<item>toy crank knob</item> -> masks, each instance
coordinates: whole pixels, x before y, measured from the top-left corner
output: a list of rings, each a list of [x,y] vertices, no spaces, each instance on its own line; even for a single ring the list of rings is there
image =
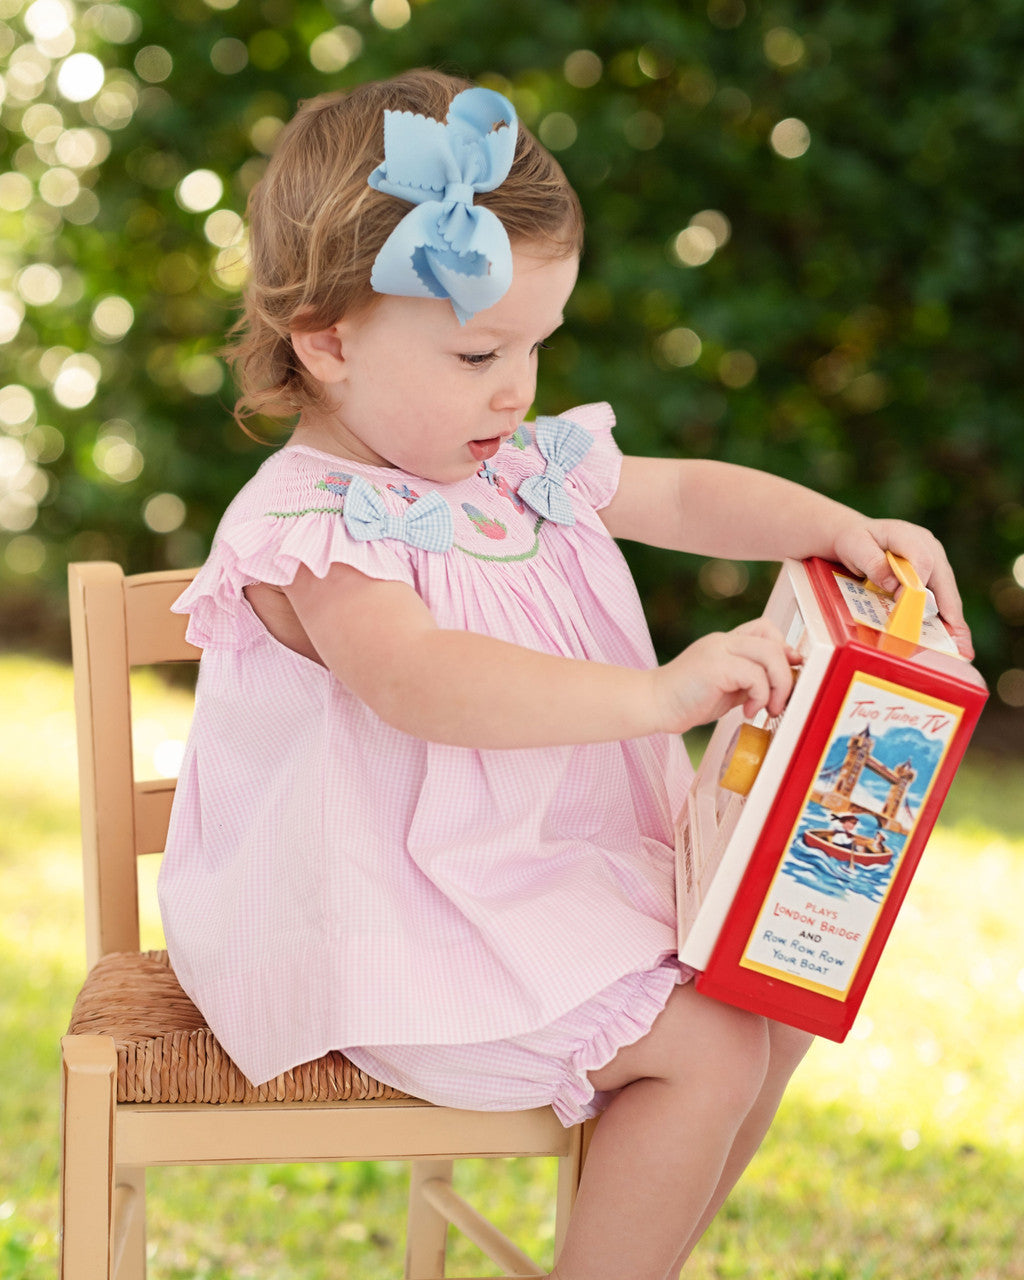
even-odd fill
[[[730,746],[727,760],[720,774],[719,785],[723,788],[743,796],[749,793],[757,777],[771,741],[772,734],[768,728],[744,723],[738,729]]]

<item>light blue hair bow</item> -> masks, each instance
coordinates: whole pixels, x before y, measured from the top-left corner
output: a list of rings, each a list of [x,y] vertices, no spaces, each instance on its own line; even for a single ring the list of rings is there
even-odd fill
[[[585,456],[593,444],[593,437],[584,428],[566,419],[549,417],[538,417],[534,425],[534,435],[539,450],[548,462],[544,473],[526,479],[518,486],[517,495],[538,514],[553,522],[567,526],[575,524],[575,518],[569,498],[564,489],[566,476]]]
[[[440,494],[433,491],[416,500],[401,516],[390,513],[381,497],[364,477],[354,476],[348,489],[343,510],[343,521],[350,535],[358,541],[370,541],[382,538],[393,538],[427,551],[445,552],[450,549],[453,539],[453,522],[450,507]]]
[[[385,160],[368,178],[372,188],[415,204],[381,247],[371,272],[371,286],[377,292],[401,296],[450,299],[461,324],[499,300],[506,292],[512,280],[512,256],[508,234],[494,212],[473,203],[475,193],[492,191],[504,181],[512,165],[517,137],[517,117],[511,102],[497,92],[477,87],[460,92],[451,102],[446,123],[416,113],[388,111],[384,113]]]

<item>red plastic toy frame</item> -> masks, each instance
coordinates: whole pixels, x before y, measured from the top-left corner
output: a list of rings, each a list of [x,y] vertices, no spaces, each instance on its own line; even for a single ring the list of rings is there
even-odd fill
[[[988,693],[984,687],[956,675],[960,659],[929,654],[929,666],[909,662],[921,647],[856,623],[838,593],[834,575],[845,571],[827,561],[806,561],[808,577],[836,648],[813,713],[809,716],[787,769],[785,783],[772,803],[730,911],[705,969],[696,979],[697,989],[713,997],[837,1041],[845,1039],[857,1013]],[[838,999],[760,972],[740,964],[806,798],[852,680],[860,672],[960,707],[963,712],[897,867],[885,901],[848,991]]]

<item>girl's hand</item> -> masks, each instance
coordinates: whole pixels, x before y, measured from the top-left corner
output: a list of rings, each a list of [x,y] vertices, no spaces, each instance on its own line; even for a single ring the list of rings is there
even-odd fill
[[[968,659],[974,657],[974,650],[953,572],[941,544],[928,530],[905,521],[885,519],[867,520],[844,527],[835,539],[835,556],[851,570],[867,578],[886,591],[895,591],[899,585],[885,557],[885,551],[891,551],[909,561],[924,584],[932,590],[940,614],[950,628],[961,654]]]
[[[748,720],[765,708],[771,716],[782,713],[793,686],[792,666],[799,662],[799,655],[787,646],[777,627],[762,618],[748,622],[727,633],[712,633],[697,640],[673,660],[653,672],[659,719],[664,732],[677,733],[714,720],[740,704]]]

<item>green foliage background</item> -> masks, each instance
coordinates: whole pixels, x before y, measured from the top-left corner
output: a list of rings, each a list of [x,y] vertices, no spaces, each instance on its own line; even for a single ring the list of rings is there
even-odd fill
[[[584,201],[590,230],[583,279],[542,375],[542,411],[602,398],[615,404],[626,451],[718,457],[775,470],[868,510],[927,523],[945,540],[963,587],[984,670],[1010,706],[1024,706],[1024,441],[1020,376],[1024,7],[1019,0],[808,0],[638,0],[573,4],[555,0],[134,0],[129,4],[0,0],[0,48],[4,78],[0,218],[7,326],[0,406],[0,560],[9,637],[45,602],[60,601],[68,558],[115,557],[134,569],[199,561],[225,503],[265,454],[230,422],[231,391],[216,353],[234,312],[243,248],[217,210],[241,213],[279,127],[302,97],[421,64],[439,65],[502,88],[562,162]],[[667,653],[705,629],[738,621],[759,610],[772,569],[714,564],[629,548],[659,646]],[[70,101],[59,80],[69,56],[89,52],[105,67],[105,84],[84,101]],[[178,184],[194,170],[212,170],[224,185],[216,207],[189,209]],[[707,255],[708,230],[686,230],[709,209],[725,215],[709,260],[686,266],[677,251]],[[117,308],[95,309],[110,296],[130,303],[132,323],[120,337]]]

